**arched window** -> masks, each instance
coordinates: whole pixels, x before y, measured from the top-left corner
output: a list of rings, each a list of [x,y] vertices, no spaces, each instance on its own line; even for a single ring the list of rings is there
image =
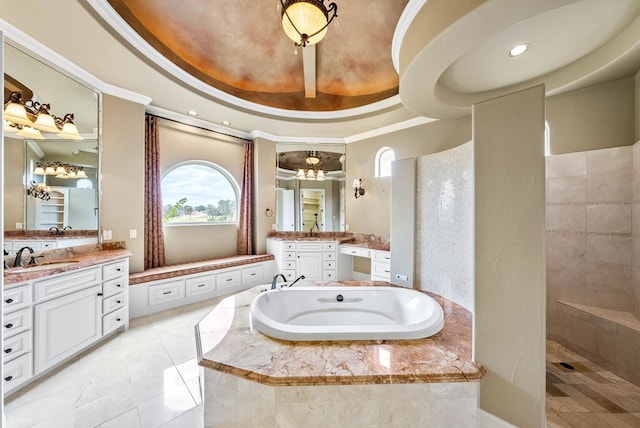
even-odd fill
[[[163,223],[168,224],[200,224],[233,223],[237,222],[238,214],[238,185],[230,174],[221,167],[212,163],[203,161],[187,161],[176,165],[167,171],[163,176],[161,184],[163,211]]]
[[[393,150],[388,147],[382,147],[377,153],[375,159],[375,177],[387,177],[391,176],[391,162],[395,160],[395,156]]]

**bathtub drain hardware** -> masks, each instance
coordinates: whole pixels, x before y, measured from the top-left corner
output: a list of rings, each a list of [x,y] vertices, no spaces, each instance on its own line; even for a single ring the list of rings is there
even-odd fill
[[[338,295],[337,295],[336,299],[338,302],[342,302],[344,299],[344,297],[340,294]]]
[[[561,366],[570,370],[575,370],[575,367],[572,365],[568,363],[564,362],[560,362],[560,364]]]

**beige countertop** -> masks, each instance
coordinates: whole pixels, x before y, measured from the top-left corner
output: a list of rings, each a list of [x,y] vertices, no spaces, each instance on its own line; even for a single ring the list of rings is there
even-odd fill
[[[445,325],[442,331],[430,338],[413,340],[294,342],[274,339],[260,333],[250,327],[250,306],[252,301],[264,289],[262,285],[226,298],[217,305],[196,327],[196,340],[199,364],[204,367],[272,386],[299,385],[326,385],[455,382],[479,381],[486,371],[471,359],[472,327],[472,314],[462,307],[441,297],[430,294],[442,305],[445,315]],[[390,364],[384,365],[379,362],[382,354],[386,355]]]

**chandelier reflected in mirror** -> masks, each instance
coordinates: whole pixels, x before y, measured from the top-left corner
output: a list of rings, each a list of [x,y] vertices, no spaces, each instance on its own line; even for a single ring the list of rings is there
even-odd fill
[[[304,47],[318,43],[325,37],[329,25],[337,15],[337,7],[336,3],[332,2],[325,6],[325,0],[280,0],[282,17],[282,24],[285,34],[298,46]]]
[[[296,177],[300,180],[309,180],[324,181],[325,179],[324,171],[322,169],[322,165],[321,160],[318,155],[316,151],[309,151],[305,160],[307,167],[307,171],[303,168],[299,168]]]

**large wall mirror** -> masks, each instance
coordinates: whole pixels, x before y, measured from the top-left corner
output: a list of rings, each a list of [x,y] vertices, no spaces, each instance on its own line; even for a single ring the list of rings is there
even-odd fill
[[[11,121],[4,121],[4,230],[47,230],[55,226],[61,230],[66,227],[78,230],[98,231],[99,224],[99,95],[92,88],[44,61],[11,40],[6,40],[4,46],[4,104],[6,120],[8,101],[19,99],[19,103],[26,104],[28,113],[31,107],[49,104],[49,114],[54,118],[54,127],[31,134],[33,128]],[[77,134],[61,132],[66,120],[76,126]],[[39,116],[27,114],[32,121]]]
[[[276,231],[300,231],[304,232],[345,231],[345,144],[321,144],[317,145],[277,143],[276,193]]]

